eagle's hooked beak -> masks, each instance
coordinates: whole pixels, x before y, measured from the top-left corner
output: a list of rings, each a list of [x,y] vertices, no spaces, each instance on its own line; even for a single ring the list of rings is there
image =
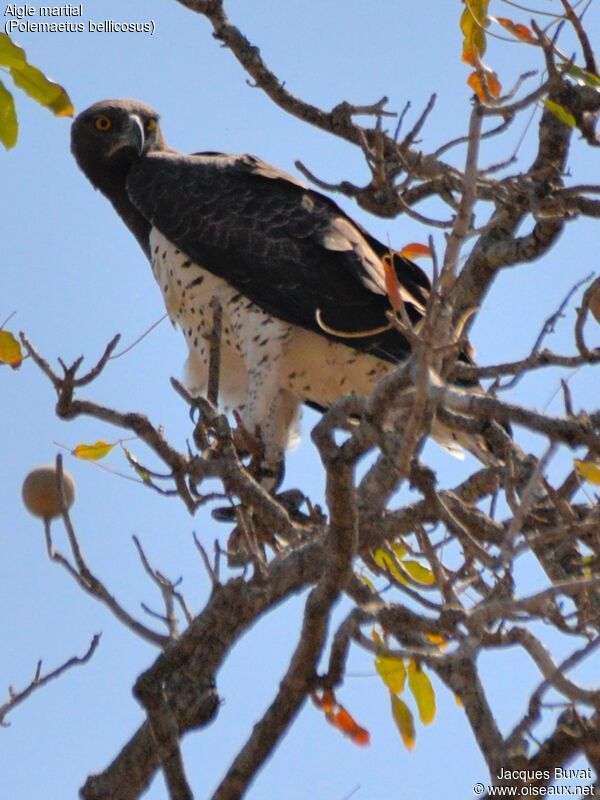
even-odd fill
[[[134,149],[139,156],[143,153],[145,144],[145,135],[143,123],[137,114],[131,114],[128,118],[128,125],[120,137],[110,149],[107,156],[111,158],[117,153],[125,149]]]

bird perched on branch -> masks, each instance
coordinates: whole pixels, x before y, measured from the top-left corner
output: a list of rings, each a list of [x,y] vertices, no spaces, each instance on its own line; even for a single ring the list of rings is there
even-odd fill
[[[389,310],[384,260],[387,256],[397,278],[396,286],[408,317],[414,325],[423,317],[430,287],[426,274],[412,262],[393,253],[347,216],[333,201],[289,175],[251,155],[229,155],[213,152],[185,154],[170,148],[161,131],[158,112],[136,100],[106,100],[91,106],[77,117],[72,128],[72,152],[89,181],[106,196],[137,239],[150,262],[171,319],[181,327],[187,342],[186,382],[191,392],[201,394],[207,391],[210,337],[215,297],[222,307],[222,327],[219,399],[224,412],[238,411],[247,430],[259,435],[264,447],[264,472],[274,486],[279,480],[284,450],[297,439],[300,405],[304,403],[323,411],[346,392],[368,395],[379,380],[407,358],[411,347],[401,333],[390,326],[386,314]]]

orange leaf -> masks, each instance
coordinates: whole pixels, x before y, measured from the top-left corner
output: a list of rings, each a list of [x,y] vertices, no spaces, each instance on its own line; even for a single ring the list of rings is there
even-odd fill
[[[9,331],[0,330],[0,363],[5,363],[9,365],[14,369],[19,368],[23,360],[23,355],[20,344]]]
[[[498,98],[501,92],[501,85],[495,72],[486,69],[485,73],[488,92],[487,94],[485,90],[479,73],[476,71],[472,73],[467,80],[467,84],[471,87],[480,100],[484,103],[488,101],[488,94],[493,98]]]
[[[100,440],[93,444],[78,444],[72,451],[72,455],[84,460],[98,460],[103,458],[111,452],[115,445],[116,444],[108,444],[101,440]]]
[[[447,643],[445,639],[441,635],[433,633],[427,633],[426,638],[433,644],[439,647],[440,650],[443,651],[447,648]]]
[[[384,273],[386,293],[393,310],[396,312],[402,307],[403,303],[401,292],[401,286],[392,263],[393,253],[383,255],[382,260],[384,269]]]
[[[316,692],[312,693],[311,697],[315,705],[326,713],[332,713],[334,707],[336,703],[334,692],[330,689],[323,690],[321,697]]]
[[[514,22],[508,18],[498,17],[491,17],[490,19],[494,20],[520,40],[531,44],[535,44],[537,43],[530,30],[527,26]]]
[[[370,736],[367,730],[360,726],[343,706],[338,705],[338,711],[334,714],[330,714],[326,715],[329,721],[344,734],[348,736],[356,745],[367,746],[370,742]]]
[[[428,246],[418,243],[411,243],[400,249],[399,255],[408,259],[414,259],[422,256],[427,257],[431,257],[431,250]]]
[[[331,724],[352,740],[356,745],[366,746],[370,744],[370,736],[368,731],[360,726],[343,706],[338,703],[332,690],[328,689],[322,692],[320,697],[316,692],[311,695],[314,704],[323,710],[328,721]]]

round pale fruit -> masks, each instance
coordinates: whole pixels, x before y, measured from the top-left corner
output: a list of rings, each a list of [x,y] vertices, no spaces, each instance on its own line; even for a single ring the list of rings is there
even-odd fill
[[[25,478],[22,489],[22,498],[27,509],[35,516],[50,519],[61,515],[58,493],[57,480],[57,472],[54,464],[36,467]],[[75,483],[73,477],[64,469],[63,474],[63,485],[67,508],[72,506],[75,496]]]

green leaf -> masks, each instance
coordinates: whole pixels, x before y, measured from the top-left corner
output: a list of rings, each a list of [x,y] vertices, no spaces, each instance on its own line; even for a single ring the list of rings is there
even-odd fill
[[[410,751],[414,748],[416,740],[414,721],[413,715],[407,705],[401,699],[390,693],[391,704],[392,708],[392,715],[405,745]]]
[[[574,79],[579,85],[587,86],[596,90],[596,91],[600,91],[600,78],[592,73],[574,65],[568,65],[564,64],[559,67],[560,70],[569,77]]]
[[[560,120],[573,129],[576,125],[576,120],[572,113],[559,104],[547,98],[544,102],[544,106]]]
[[[18,124],[13,96],[0,81],[0,140],[7,149],[13,148],[16,143],[18,135]]]
[[[151,484],[151,480],[150,475],[147,469],[143,467],[139,461],[135,456],[128,448],[121,444],[121,447],[129,463],[143,482],[147,484]]]
[[[26,58],[25,51],[14,43],[8,35],[4,33],[0,33],[0,65],[11,68],[20,69],[26,65]]]
[[[434,720],[436,712],[435,694],[430,680],[418,662],[411,658],[408,667],[408,676],[409,686],[417,704],[420,718],[424,725],[429,725]]]
[[[50,110],[57,116],[72,116],[75,111],[68,95],[63,87],[47,78],[39,69],[29,64],[19,69],[10,69],[15,84],[40,104]]]

